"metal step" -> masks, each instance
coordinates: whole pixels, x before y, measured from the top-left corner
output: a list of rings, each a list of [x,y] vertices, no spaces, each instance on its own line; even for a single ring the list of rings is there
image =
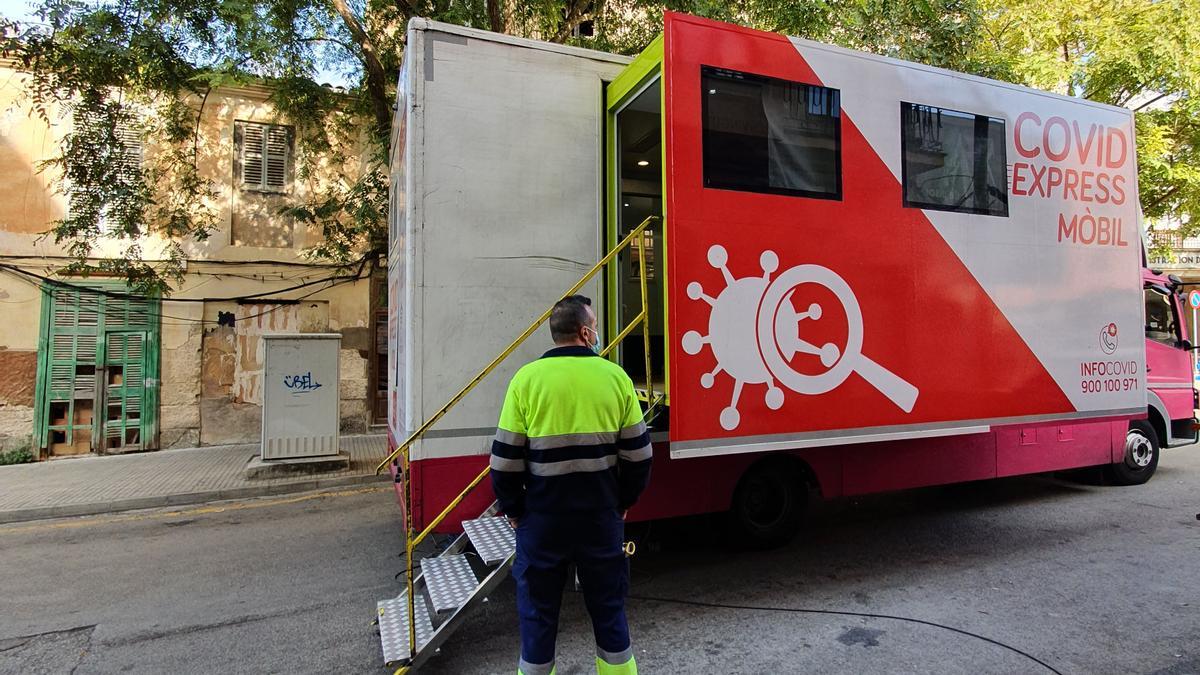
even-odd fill
[[[408,612],[407,591],[392,599],[377,602],[378,622],[381,643],[385,664],[391,664],[410,659],[412,655],[409,646]],[[415,598],[416,632],[416,640],[418,652],[430,640],[434,632],[425,598],[419,592]]]
[[[486,565],[493,566],[503,562],[515,552],[515,533],[505,517],[484,517],[473,520],[462,521],[463,528],[479,556]]]
[[[479,583],[465,555],[444,555],[421,560],[421,568],[435,613],[439,614],[457,609],[463,605],[474,593]]]
[[[408,648],[407,605],[404,591],[395,599],[378,602],[380,635],[385,661],[389,665],[403,664],[416,669],[433,655],[445,641],[462,623],[473,607],[482,602],[508,577],[515,554],[515,535],[506,518],[495,516],[500,507],[494,502],[479,518],[463,522],[464,532],[437,556],[420,560],[421,573],[416,581],[417,653],[411,655]],[[463,554],[473,546],[488,569],[482,572],[484,579],[477,579],[470,560]]]

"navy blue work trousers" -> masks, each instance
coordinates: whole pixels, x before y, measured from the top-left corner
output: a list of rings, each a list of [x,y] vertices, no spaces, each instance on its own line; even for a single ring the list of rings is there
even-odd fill
[[[629,572],[623,549],[624,523],[615,509],[605,511],[551,514],[530,512],[520,519],[516,533],[516,556],[512,572],[517,586],[517,602],[522,644],[522,661],[531,664],[549,664],[554,662],[560,605],[568,573],[568,563],[575,563],[586,607],[591,618],[597,647],[605,652],[618,653],[631,648],[624,605],[629,583]]]

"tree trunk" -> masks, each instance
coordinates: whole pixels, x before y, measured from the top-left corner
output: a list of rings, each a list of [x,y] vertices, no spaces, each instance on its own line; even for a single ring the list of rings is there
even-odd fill
[[[503,12],[503,0],[487,0],[486,4],[490,30],[499,33],[504,33],[506,29]]]
[[[366,74],[366,88],[370,101],[377,133],[385,139],[389,136],[392,119],[392,101],[388,93],[386,73],[373,42],[345,0],[332,0],[333,7],[343,21],[363,55],[363,63]]]

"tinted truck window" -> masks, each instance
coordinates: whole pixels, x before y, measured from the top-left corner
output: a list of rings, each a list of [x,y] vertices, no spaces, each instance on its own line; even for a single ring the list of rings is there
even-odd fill
[[[1007,217],[1008,211],[1005,124],[1001,119],[919,104],[901,103],[904,196],[905,206]]]
[[[839,92],[834,89],[706,66],[702,68],[703,152],[705,187],[723,189],[837,199],[841,197],[840,116]]]

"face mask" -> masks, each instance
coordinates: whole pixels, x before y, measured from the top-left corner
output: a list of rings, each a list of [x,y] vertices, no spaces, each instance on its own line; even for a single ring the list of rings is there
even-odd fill
[[[597,354],[597,355],[601,353],[601,347],[599,334],[596,329],[591,327],[586,327],[593,332],[594,338],[589,346],[593,352]]]

